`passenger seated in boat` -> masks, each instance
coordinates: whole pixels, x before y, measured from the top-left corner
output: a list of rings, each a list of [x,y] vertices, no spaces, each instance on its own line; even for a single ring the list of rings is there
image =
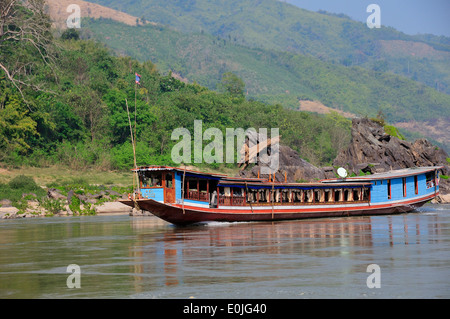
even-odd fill
[[[213,208],[217,208],[217,192],[218,191],[214,190],[211,196],[210,207]]]

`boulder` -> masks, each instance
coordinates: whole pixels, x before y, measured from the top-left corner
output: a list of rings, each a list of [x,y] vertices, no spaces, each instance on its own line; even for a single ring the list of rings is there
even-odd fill
[[[433,145],[427,139],[421,139],[417,140],[413,143],[385,134],[383,126],[366,118],[357,118],[352,120],[351,139],[350,147],[339,152],[337,156],[333,162],[333,166],[343,166],[357,174],[360,170],[372,164],[371,171],[388,170],[412,167],[442,165],[446,165],[446,159],[449,155],[443,150]],[[445,170],[449,170],[446,166]]]
[[[5,219],[16,218],[16,216],[19,211],[20,210],[15,207],[0,207],[0,218]]]
[[[0,201],[0,208],[2,207],[6,208],[7,207],[12,207],[12,201],[8,199],[3,199],[1,200]]]
[[[64,201],[67,197],[61,194],[58,190],[54,188],[49,188],[47,192],[47,196],[52,199],[64,199]]]
[[[443,204],[450,204],[450,193],[446,194],[441,194],[439,195],[431,201],[432,203]]]
[[[313,165],[302,159],[296,151],[287,146],[281,145],[279,147],[279,162],[278,169],[275,173],[275,180],[278,182],[283,182],[286,180],[287,182],[310,181],[315,181],[326,178],[326,171]],[[251,169],[245,170],[239,172],[239,177],[254,178],[258,177],[258,173],[261,172],[261,167],[268,166],[267,162],[264,158],[260,158],[256,164]],[[265,175],[259,174],[260,178],[269,178],[269,174]],[[273,178],[271,175],[270,178]]]
[[[74,192],[75,191],[71,190],[68,192],[67,201],[68,205],[72,204],[72,197],[74,196]]]
[[[397,169],[428,166],[443,166],[442,174],[446,175],[450,175],[450,168],[447,162],[448,154],[442,149],[433,145],[426,139],[419,139],[414,142],[405,141],[389,135],[385,133],[383,126],[366,118],[357,118],[352,120],[351,142],[349,147],[339,152],[332,165],[336,167],[341,166],[356,174],[363,172],[378,173]],[[447,180],[441,179],[440,189],[442,194],[450,192],[450,186]]]

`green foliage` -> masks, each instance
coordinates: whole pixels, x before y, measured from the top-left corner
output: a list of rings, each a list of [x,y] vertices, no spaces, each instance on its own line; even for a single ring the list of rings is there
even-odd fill
[[[8,185],[11,189],[15,190],[19,190],[23,192],[24,193],[30,193],[32,192],[39,196],[45,194],[45,191],[39,186],[36,183],[32,177],[23,175],[18,175],[9,181]]]
[[[290,52],[275,51],[269,48],[253,48],[225,40],[218,41],[216,37],[206,34],[186,34],[161,26],[148,25],[137,28],[109,20],[86,20],[85,24],[95,35],[98,40],[106,43],[110,47],[119,52],[124,52],[142,61],[150,60],[158,61],[157,66],[164,72],[172,71],[211,89],[221,88],[223,92],[222,76],[231,72],[245,83],[247,97],[273,104],[279,104],[297,109],[299,99],[318,100],[330,107],[340,109],[361,116],[375,117],[380,109],[389,122],[436,119],[449,112],[450,96],[419,83],[406,77],[351,65],[347,66],[306,55]],[[357,30],[366,37],[365,30]]]
[[[219,86],[219,90],[221,90],[230,94],[233,96],[238,97],[242,97],[244,94],[245,83],[237,76],[233,73],[231,72],[227,72],[223,74],[221,81],[218,86]]]
[[[134,165],[131,131],[136,139],[136,156],[138,165],[161,164],[172,165],[171,149],[178,142],[171,139],[173,129],[185,127],[193,134],[194,120],[202,120],[204,130],[217,127],[225,137],[226,128],[279,128],[283,143],[298,151],[302,157],[317,165],[330,164],[338,151],[349,143],[351,122],[338,114],[318,115],[285,108],[286,105],[297,106],[299,96],[313,100],[318,98],[356,113],[362,113],[382,107],[384,113],[388,105],[397,105],[390,112],[407,117],[412,114],[397,112],[406,103],[422,108],[421,100],[412,93],[417,85],[393,75],[371,73],[362,69],[331,65],[310,57],[246,47],[208,35],[197,34],[186,37],[178,32],[149,24],[135,28],[108,21],[90,21],[85,27],[99,30],[105,34],[115,33],[111,42],[127,47],[125,53],[133,52],[147,62],[139,62],[128,57],[116,57],[98,42],[84,40],[72,41],[58,39],[58,59],[49,64],[42,62],[37,65],[41,77],[36,84],[43,84],[45,90],[25,91],[26,97],[33,105],[25,105],[13,85],[0,75],[0,160],[16,165],[38,165],[61,164],[77,169],[92,167],[106,170],[111,169],[130,170]],[[433,98],[435,112],[442,112],[449,98],[424,90],[423,99]],[[175,78],[193,73],[192,65],[197,67],[195,84],[186,83]],[[160,70],[169,74],[159,74],[157,66],[148,60],[147,52],[156,52]],[[250,71],[230,73],[237,64],[250,67]],[[225,93],[211,91],[221,80]],[[79,187],[70,189],[85,191],[92,186],[79,183]],[[141,74],[141,84],[137,85],[134,79],[134,72]],[[183,60],[178,55],[183,49],[186,55]],[[244,98],[244,88],[249,90],[248,98]],[[204,139],[203,148],[211,142]],[[286,101],[285,106],[275,101]],[[250,97],[262,97],[257,101]],[[55,71],[57,80],[51,75]],[[65,184],[66,193],[70,190]]]
[[[79,40],[80,36],[78,31],[74,28],[67,28],[61,35],[61,39],[66,40]]]
[[[56,199],[52,199],[45,197],[39,201],[40,206],[41,206],[46,210],[46,214],[48,215],[52,215],[57,214],[62,211],[64,210],[64,203],[62,200]]]
[[[81,211],[81,206],[80,208],[81,203],[80,199],[76,196],[72,196],[71,201],[70,205],[69,203],[69,208],[72,212],[76,213],[80,213]]]
[[[5,151],[0,153],[0,162],[2,158],[6,158],[8,153],[15,153],[23,155],[30,149],[29,141],[38,135],[36,128],[37,124],[24,104],[20,100],[19,95],[13,93],[9,90],[6,90],[0,94],[1,98],[4,102],[4,107],[0,109],[0,148]]]
[[[32,177],[27,176],[23,175],[19,175],[10,180],[7,184],[0,184],[0,199],[7,199],[11,200],[14,206],[23,211],[27,206],[27,200],[37,198],[37,199],[41,198],[46,195],[46,191],[42,188],[38,186]],[[29,194],[27,195],[24,198],[24,194]]]
[[[391,136],[399,138],[401,140],[405,140],[405,137],[401,134],[397,128],[391,125],[385,125],[384,127],[385,133],[389,134]]]
[[[392,72],[418,81],[428,86],[450,93],[450,42],[448,37],[428,35],[410,36],[388,27],[369,29],[364,23],[355,21],[342,14],[332,14],[325,12],[311,12],[280,1],[266,0],[206,0],[184,1],[148,0],[95,0],[94,2],[137,16],[145,15],[146,20],[159,23],[158,28],[162,29],[160,25],[167,25],[187,33],[198,35],[198,33],[214,35],[213,41],[223,47],[234,45],[265,49],[271,51],[286,51],[318,58],[329,63],[347,66],[361,66],[368,70],[379,72]],[[162,54],[167,57],[161,63],[168,64],[167,59],[174,55],[168,48],[177,50],[181,43],[171,40]],[[159,34],[150,36],[144,41],[157,42],[163,37],[164,29]],[[412,55],[417,46],[430,53],[424,56],[422,50]],[[108,43],[120,41],[120,32],[118,37],[112,36]],[[121,50],[131,55],[131,46],[126,46]],[[197,54],[202,55],[203,50],[198,49],[198,43],[194,40]],[[214,51],[206,51],[211,57]],[[134,56],[140,59],[144,53]],[[141,46],[143,42],[133,41]],[[248,85],[246,79],[239,74]]]

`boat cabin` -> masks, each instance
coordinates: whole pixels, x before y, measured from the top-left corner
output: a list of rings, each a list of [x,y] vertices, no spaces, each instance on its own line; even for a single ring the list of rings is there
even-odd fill
[[[371,199],[371,193],[373,185],[370,181],[362,181],[350,183],[325,183],[321,182],[315,183],[280,183],[258,178],[235,178],[220,174],[212,174],[179,168],[163,166],[152,166],[150,167],[141,167],[136,170],[139,178],[139,198],[146,199],[152,199],[159,202],[183,204],[192,206],[216,208],[234,206],[260,206],[271,205],[275,206],[284,205],[303,205],[347,203],[368,203]]]
[[[353,183],[369,182],[372,184],[371,191],[371,203],[380,203],[406,200],[410,200],[414,198],[429,196],[438,191],[439,177],[439,171],[443,167],[416,167],[412,168],[402,169],[388,172],[362,176],[351,177],[343,179],[335,179],[323,180],[322,183],[328,184],[341,183],[345,180],[346,184]]]
[[[230,206],[238,206],[253,205],[257,206],[274,205],[295,205],[330,204],[343,203],[366,202],[370,201],[370,195],[371,183],[340,184],[326,185],[319,183],[290,183],[264,182],[259,183],[243,181],[232,181],[224,180],[219,183],[219,205]]]
[[[225,175],[217,174],[210,174],[186,169],[163,166],[152,166],[148,167],[140,167],[134,170],[137,172],[139,179],[139,185],[138,196],[142,199],[152,199],[159,202],[168,203],[183,203],[195,206],[208,206],[212,195],[217,189],[217,185],[220,179],[225,177]]]

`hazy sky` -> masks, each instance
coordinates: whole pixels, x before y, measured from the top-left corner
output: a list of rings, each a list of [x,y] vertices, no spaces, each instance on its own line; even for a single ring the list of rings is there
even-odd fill
[[[371,13],[367,13],[366,9],[369,4],[376,4],[380,6],[381,12],[381,24],[393,27],[398,30],[407,34],[429,33],[437,35],[444,35],[450,37],[450,0],[284,0],[284,1],[298,6],[311,11],[325,10],[334,13],[343,13],[358,21],[366,22],[367,18]]]

